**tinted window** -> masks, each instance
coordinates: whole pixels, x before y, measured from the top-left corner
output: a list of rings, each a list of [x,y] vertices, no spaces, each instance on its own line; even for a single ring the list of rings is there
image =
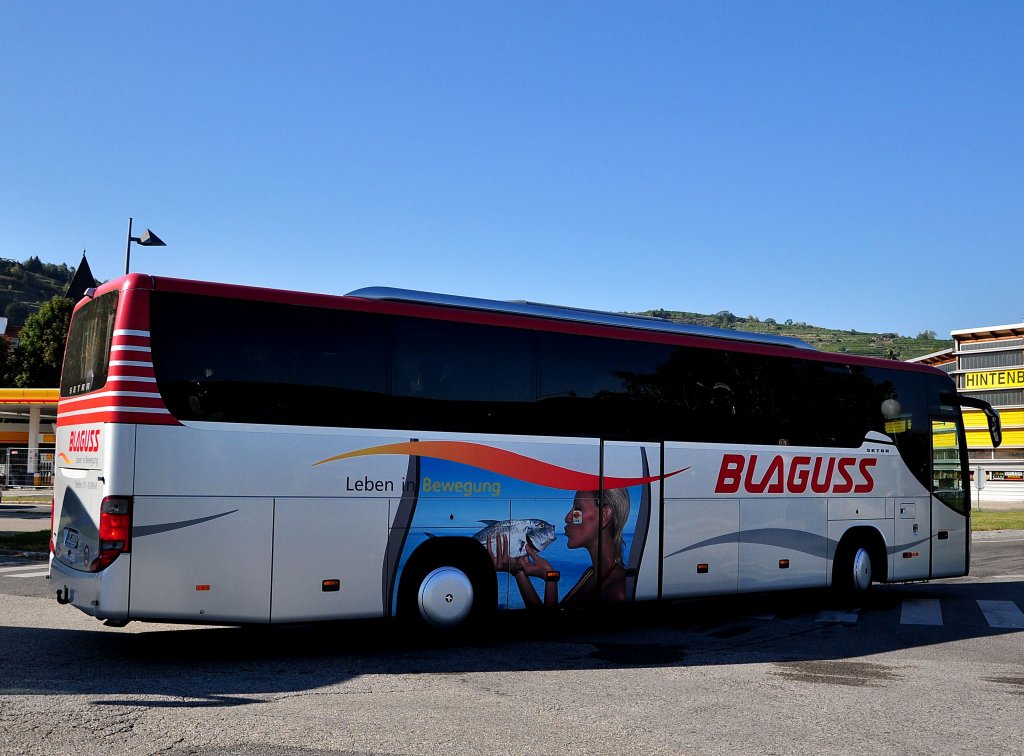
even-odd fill
[[[936,497],[954,510],[962,514],[969,514],[970,505],[969,490],[963,483],[969,479],[962,417],[955,385],[949,380],[934,375],[927,378],[929,393],[929,412],[931,419],[932,442],[931,473],[927,480],[922,481]]]
[[[930,473],[930,428],[923,376],[916,373],[803,359],[799,353],[781,357],[423,319],[400,318],[336,310],[157,292],[152,293],[152,343],[157,382],[171,412],[180,419],[440,431],[799,446],[860,447],[867,431],[881,431],[893,438],[914,474],[926,484]],[[71,332],[87,330],[102,357],[110,350],[101,323],[113,322],[113,305],[76,319]],[[66,378],[88,372],[76,367]]]
[[[893,439],[909,469],[924,486],[928,488],[931,440],[931,429],[928,415],[927,378],[924,374],[896,370],[872,369],[868,373],[872,378],[876,387],[874,402],[866,408],[865,412],[872,421],[872,429],[884,433]]]
[[[70,328],[62,371],[60,396],[67,397],[89,392],[103,387],[107,380],[111,347],[119,292],[114,291],[96,298],[86,304],[74,314]]]
[[[584,436],[602,436],[608,438],[657,439],[668,419],[661,413],[667,400],[661,374],[676,352],[676,347],[655,344],[569,335],[545,333],[538,336],[538,387],[539,415],[544,431],[553,435]]]
[[[391,387],[394,398],[390,423],[391,427],[476,432],[531,433],[535,393],[533,333],[528,331],[431,320],[397,319],[394,325]]]
[[[152,347],[158,384],[172,414],[182,419],[312,425],[363,426],[378,423],[387,389],[388,332],[386,318],[358,313],[248,301],[154,292],[152,296]]]

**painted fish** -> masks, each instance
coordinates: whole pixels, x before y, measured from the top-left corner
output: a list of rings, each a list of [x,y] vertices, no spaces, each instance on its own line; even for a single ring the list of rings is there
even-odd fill
[[[499,535],[508,535],[509,558],[513,559],[526,556],[526,543],[529,542],[534,549],[539,552],[556,540],[555,527],[551,523],[538,519],[517,519],[500,521],[494,520],[479,520],[487,526],[473,536],[486,548],[490,539],[492,544],[496,542]],[[493,554],[494,546],[490,546]]]

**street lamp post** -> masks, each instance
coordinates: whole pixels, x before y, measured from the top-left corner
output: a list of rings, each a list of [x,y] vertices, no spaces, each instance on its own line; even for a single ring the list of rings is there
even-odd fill
[[[132,237],[132,224],[133,218],[129,219],[125,258],[125,275],[129,274],[131,242],[135,242],[141,246],[167,246],[162,240],[148,229],[145,230],[140,237]]]

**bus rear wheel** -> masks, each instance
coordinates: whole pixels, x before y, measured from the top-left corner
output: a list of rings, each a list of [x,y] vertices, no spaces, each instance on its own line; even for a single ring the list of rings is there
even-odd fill
[[[442,566],[433,570],[420,581],[417,593],[417,610],[421,618],[431,626],[439,628],[456,627],[466,622],[471,616],[474,602],[474,593],[472,581],[461,569],[451,566]]]
[[[438,548],[415,554],[406,567],[400,583],[397,609],[400,618],[429,629],[442,632],[480,625],[495,612],[497,601],[497,587],[492,568],[484,570],[491,565],[488,556],[480,559],[476,553],[460,548]]]

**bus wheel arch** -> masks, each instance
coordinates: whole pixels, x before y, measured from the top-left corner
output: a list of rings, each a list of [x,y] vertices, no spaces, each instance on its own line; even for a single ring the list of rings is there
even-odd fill
[[[483,546],[474,539],[462,537],[439,537],[429,539],[415,550],[404,566],[400,580],[397,598],[397,613],[400,618],[428,628],[444,631],[462,627],[478,625],[494,615],[497,607],[497,584],[493,563]]]
[[[888,566],[884,538],[878,530],[872,527],[865,526],[852,528],[845,532],[837,545],[833,559],[832,587],[841,593],[852,594],[862,594],[869,590],[872,583],[887,580]]]

